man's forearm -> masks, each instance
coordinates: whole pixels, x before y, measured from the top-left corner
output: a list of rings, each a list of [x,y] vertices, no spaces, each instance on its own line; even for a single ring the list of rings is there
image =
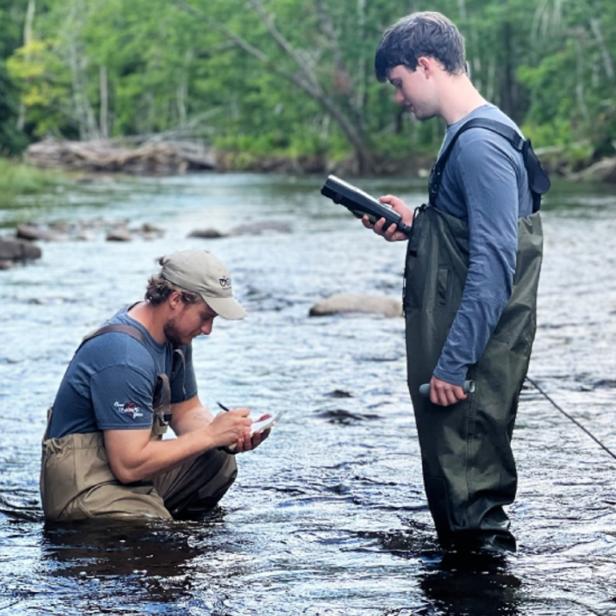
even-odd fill
[[[171,406],[171,417],[170,426],[177,435],[187,434],[196,430],[202,429],[209,425],[214,417],[210,411],[204,406],[197,395],[189,399]]]
[[[200,432],[196,430],[173,439],[165,440],[150,440],[147,434],[142,446],[134,446],[133,438],[128,431],[105,431],[105,444],[111,469],[118,480],[123,483],[130,483],[149,478],[159,473],[170,469],[191,457],[199,455],[215,445],[211,435],[205,429]],[[126,455],[132,446],[132,454]]]
[[[196,430],[202,429],[211,423],[213,416],[211,412],[205,407],[200,405],[178,414],[173,413],[170,424],[173,430],[178,436],[192,432]]]

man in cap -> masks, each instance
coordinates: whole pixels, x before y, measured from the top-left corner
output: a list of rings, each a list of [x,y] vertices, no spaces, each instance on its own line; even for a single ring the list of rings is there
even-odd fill
[[[187,250],[160,258],[161,272],[149,280],[144,301],[122,309],[102,327],[86,337],[77,350],[65,374],[51,409],[43,445],[41,491],[44,512],[47,520],[66,521],[90,518],[153,518],[192,517],[214,506],[234,481],[237,471],[233,453],[254,449],[268,433],[250,435],[249,409],[239,408],[213,417],[199,400],[192,360],[191,340],[201,334],[210,335],[215,317],[234,320],[245,317],[245,311],[232,295],[231,277],[225,266],[210,253],[202,250]],[[161,439],[169,424],[178,438]]]

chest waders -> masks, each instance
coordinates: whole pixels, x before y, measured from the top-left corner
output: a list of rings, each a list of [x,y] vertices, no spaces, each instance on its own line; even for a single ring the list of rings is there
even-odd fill
[[[484,119],[474,119],[463,125],[434,166],[430,179],[430,202],[417,210],[408,244],[405,271],[404,307],[406,326],[407,365],[408,384],[413,405],[421,451],[424,483],[429,506],[440,541],[446,547],[471,543],[482,536],[495,535],[515,547],[503,506],[513,502],[517,484],[516,468],[510,444],[520,391],[527,370],[536,327],[536,296],[542,257],[542,231],[539,211],[541,194],[547,190],[549,183],[527,141],[506,125]],[[523,153],[533,197],[533,214],[518,220],[518,247],[512,294],[480,360],[470,367],[467,378],[475,381],[475,392],[466,400],[449,407],[436,406],[418,392],[420,384],[429,382],[461,301],[468,268],[468,230],[466,222],[436,209],[436,201],[443,170],[456,139],[466,129],[477,126],[498,132]]]
[[[153,518],[172,519],[152,481],[143,481],[130,484],[121,484],[112,473],[107,457],[102,432],[71,434],[58,438],[47,438],[53,409],[49,410],[47,428],[42,445],[42,458],[40,483],[42,503],[46,519],[53,521],[71,521],[99,516],[123,518]],[[151,439],[161,439],[167,428],[170,415],[170,382],[167,374],[162,373],[157,376],[153,404],[154,414]],[[129,325],[114,324],[100,328],[84,338],[79,348],[95,337],[110,332],[121,332],[141,342],[145,342],[141,330]],[[182,352],[177,349],[174,353],[174,360]]]

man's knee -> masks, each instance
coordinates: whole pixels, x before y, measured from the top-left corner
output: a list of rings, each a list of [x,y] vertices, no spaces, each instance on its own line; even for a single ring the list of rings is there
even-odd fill
[[[174,517],[192,517],[215,507],[233,483],[237,475],[237,466],[234,455],[225,452],[217,449],[213,449],[206,452],[194,460],[190,465],[185,467],[173,479],[169,478],[159,486],[161,494],[164,498],[165,504]]]
[[[238,470],[235,455],[227,453],[221,450],[216,449],[207,452],[203,455],[201,464],[204,466],[203,481],[197,491],[199,500],[207,500],[212,501],[212,507],[220,500],[236,479]]]

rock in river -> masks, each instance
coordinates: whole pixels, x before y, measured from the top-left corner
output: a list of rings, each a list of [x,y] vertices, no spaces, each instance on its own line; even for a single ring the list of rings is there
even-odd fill
[[[2,269],[6,269],[16,262],[20,262],[37,259],[41,257],[42,253],[41,249],[30,241],[6,237],[0,237],[0,261],[2,264]]]
[[[318,302],[312,306],[309,312],[309,316],[320,316],[343,313],[351,313],[355,312],[364,313],[379,314],[388,317],[394,317],[401,316],[402,312],[402,306],[400,301],[392,297],[364,294],[341,293],[333,295]]]

